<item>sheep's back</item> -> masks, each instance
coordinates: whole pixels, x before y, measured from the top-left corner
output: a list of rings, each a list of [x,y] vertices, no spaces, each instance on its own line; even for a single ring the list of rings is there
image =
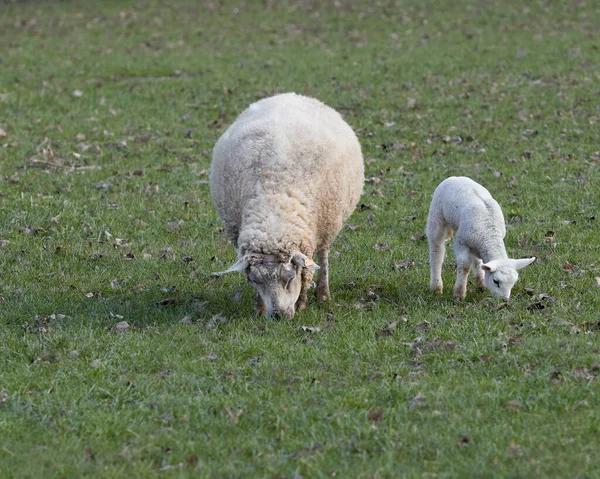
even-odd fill
[[[360,145],[354,133],[337,112],[314,99],[292,94],[284,94],[262,100],[253,104],[239,116],[219,140],[214,149],[210,180],[212,197],[219,214],[225,223],[240,225],[244,209],[250,200],[258,195],[275,194],[288,191],[301,197],[313,216],[317,229],[332,228],[339,230],[343,221],[351,214],[362,192],[364,171]]]

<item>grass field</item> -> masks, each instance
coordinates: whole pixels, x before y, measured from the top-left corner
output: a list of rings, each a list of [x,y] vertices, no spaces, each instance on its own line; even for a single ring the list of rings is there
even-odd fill
[[[488,2],[484,1],[213,1],[0,2],[0,476],[14,478],[65,477],[437,477],[600,478],[600,387],[600,217],[600,3],[591,1]],[[253,316],[252,291],[240,275],[211,279],[210,275],[235,261],[210,200],[207,180],[212,147],[225,128],[253,101],[285,90],[311,95],[339,110],[358,134],[365,158],[367,179],[361,204],[335,243],[331,257],[331,304],[312,303],[291,321],[273,321]],[[445,293],[431,295],[424,229],[431,193],[449,175],[467,175],[486,186],[502,206],[508,224],[506,246],[512,257],[538,256],[538,262],[524,270],[507,305],[471,287],[464,303],[452,299],[453,253],[444,268]]]

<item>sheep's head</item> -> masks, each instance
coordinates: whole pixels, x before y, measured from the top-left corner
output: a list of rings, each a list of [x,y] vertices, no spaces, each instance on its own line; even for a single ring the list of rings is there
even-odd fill
[[[231,267],[227,270],[213,275],[219,276],[234,271],[244,271],[247,280],[254,288],[264,303],[267,316],[291,318],[295,315],[295,305],[300,295],[302,284],[302,267],[313,271],[319,268],[312,260],[302,253],[298,252],[289,257],[287,261],[280,261],[276,256],[257,254],[247,255],[241,258]]]
[[[511,289],[518,279],[518,274],[517,270],[524,268],[535,261],[535,257],[524,259],[517,259],[493,260],[480,265],[484,272],[484,281],[485,285],[490,291],[493,296],[507,300],[510,298]]]

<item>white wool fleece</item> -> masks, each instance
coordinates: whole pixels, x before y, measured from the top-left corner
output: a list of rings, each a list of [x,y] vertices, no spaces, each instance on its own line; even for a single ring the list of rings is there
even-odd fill
[[[360,145],[353,131],[336,111],[317,100],[292,93],[287,93],[259,100],[244,111],[221,137],[214,148],[210,179],[211,197],[224,224],[226,233],[238,251],[238,258],[261,263],[266,255],[283,264],[288,263],[293,255],[299,252],[310,259],[317,252],[324,283],[320,285],[324,297],[329,295],[327,283],[327,254],[331,245],[347,219],[353,211],[362,193],[364,169]]]

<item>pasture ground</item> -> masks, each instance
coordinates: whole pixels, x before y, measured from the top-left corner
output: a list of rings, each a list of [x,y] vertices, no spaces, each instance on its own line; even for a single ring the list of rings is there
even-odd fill
[[[598,477],[600,332],[600,152],[600,3],[591,1],[489,2],[481,1],[213,1],[0,2],[0,477],[444,477]],[[212,146],[229,123],[254,100],[286,90],[314,96],[342,112],[363,145],[367,179],[361,204],[336,242],[331,259],[331,304],[312,303],[291,321],[269,321],[253,316],[251,291],[239,274],[216,280],[208,275],[233,263],[235,254],[224,238],[209,196],[207,177]],[[506,244],[512,257],[538,256],[538,262],[523,271],[507,305],[472,287],[463,303],[452,299],[452,252],[444,268],[445,293],[439,297],[429,294],[427,248],[423,235],[431,193],[449,175],[467,175],[485,185],[504,208],[508,229]]]

